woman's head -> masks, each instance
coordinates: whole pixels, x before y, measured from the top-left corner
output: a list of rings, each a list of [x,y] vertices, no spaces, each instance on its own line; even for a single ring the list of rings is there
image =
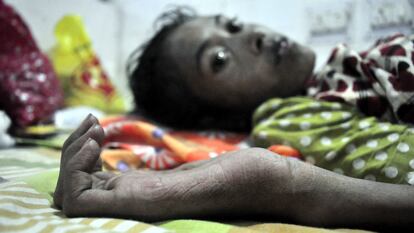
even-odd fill
[[[248,117],[257,105],[272,97],[286,97],[301,94],[306,78],[311,75],[314,63],[314,55],[312,51],[265,27],[253,24],[246,24],[221,15],[211,16],[197,16],[187,8],[174,10],[162,17],[173,16],[173,20],[163,28],[149,43],[144,49],[139,59],[137,66],[130,76],[131,86],[137,106],[156,120],[177,126],[189,124],[213,124],[221,119],[239,120],[243,119],[248,121]]]

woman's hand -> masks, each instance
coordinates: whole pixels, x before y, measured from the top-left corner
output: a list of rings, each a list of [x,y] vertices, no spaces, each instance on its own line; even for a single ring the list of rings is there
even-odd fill
[[[62,208],[64,193],[65,195],[64,184],[64,179],[67,171],[68,162],[79,152],[89,139],[93,139],[95,143],[102,143],[104,138],[104,134],[102,129],[99,124],[98,120],[92,115],[88,115],[87,117],[81,124],[70,136],[65,142],[63,146],[62,150],[59,175],[57,185],[54,194],[53,200],[55,207]],[[102,162],[98,158],[95,165],[94,163],[94,171],[100,171]]]
[[[205,217],[209,216],[250,214],[254,212],[261,213],[269,206],[268,200],[272,200],[273,211],[278,208],[283,216],[287,215],[286,204],[291,198],[291,179],[287,161],[279,156],[264,149],[248,149],[229,153],[212,160],[187,165],[168,172],[140,171],[133,171],[116,175],[115,173],[101,171],[100,146],[104,137],[104,133],[98,122],[93,116],[89,116],[73,134],[67,139],[62,150],[61,167],[58,182],[54,196],[54,204],[69,216],[106,216],[131,217],[141,220],[155,221],[172,218],[183,217]],[[271,196],[271,192],[276,191],[280,193],[279,197]],[[278,182],[270,185],[270,180]],[[285,198],[289,200],[283,200],[279,198]]]

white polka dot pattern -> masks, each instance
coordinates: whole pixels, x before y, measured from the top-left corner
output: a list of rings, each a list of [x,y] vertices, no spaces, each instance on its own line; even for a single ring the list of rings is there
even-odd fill
[[[301,138],[300,141],[301,145],[305,146],[305,147],[309,146],[312,142],[312,141],[311,137],[307,136],[305,136]]]
[[[406,180],[408,184],[413,185],[414,185],[414,172],[409,172],[408,174],[407,172]]]
[[[365,165],[366,162],[362,159],[358,158],[359,159],[354,160],[352,164],[354,169],[357,170],[362,169]]]
[[[347,112],[345,112],[342,114],[342,118],[345,119],[349,119],[351,117],[351,113]]]
[[[377,152],[375,156],[375,159],[380,161],[384,161],[386,160],[388,156],[386,152],[382,151],[378,152]]]
[[[312,114],[311,113],[307,113],[303,115],[303,118],[311,118],[312,116]]]
[[[290,125],[292,123],[290,121],[286,119],[282,119],[281,121],[280,119],[279,125],[282,127],[286,127]]]
[[[322,145],[327,146],[328,146],[332,144],[332,140],[330,138],[326,137],[322,137],[320,141]]]
[[[326,160],[328,161],[332,161],[337,156],[337,152],[335,151],[331,151],[327,153],[325,157]]]
[[[366,145],[367,147],[372,148],[376,148],[378,145],[378,141],[376,140],[369,140]]]
[[[399,135],[396,133],[395,133],[388,135],[387,138],[390,142],[395,142],[399,139]]]
[[[399,152],[404,153],[408,152],[410,149],[409,145],[406,143],[401,142],[401,143],[398,144],[397,149]]]
[[[311,126],[312,125],[308,122],[302,122],[300,123],[300,127],[302,130],[306,130],[310,128]]]
[[[359,124],[359,128],[361,129],[365,129],[369,127],[370,125],[371,124],[367,121],[361,121]]]
[[[386,167],[384,170],[385,176],[389,178],[396,178],[398,174],[398,169],[396,167],[390,166],[392,167]]]
[[[414,128],[408,130],[389,123],[383,123],[376,121],[373,117],[367,118],[343,110],[335,111],[336,107],[332,107],[331,103],[325,102],[318,104],[313,104],[314,110],[309,104],[306,106],[301,104],[300,107],[290,104],[286,104],[293,112],[284,111],[282,117],[272,118],[273,124],[260,123],[260,126],[269,127],[280,131],[268,138],[269,143],[275,137],[282,144],[291,146],[297,148],[304,156],[306,162],[319,166],[337,173],[368,180],[380,182],[414,184],[414,150],[412,153],[412,143]],[[287,119],[294,115],[295,119]]]
[[[413,159],[409,161],[409,165],[413,170],[414,168],[414,159]]]
[[[349,122],[344,122],[346,123],[342,123],[340,126],[345,129],[350,128],[351,127],[351,123]]]
[[[322,115],[320,116],[326,120],[333,118],[332,117],[332,113],[330,112],[323,112],[319,115]]]

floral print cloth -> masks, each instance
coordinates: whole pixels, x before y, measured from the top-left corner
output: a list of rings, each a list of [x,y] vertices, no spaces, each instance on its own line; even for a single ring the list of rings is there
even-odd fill
[[[208,159],[216,157],[226,152],[241,149],[247,147],[247,135],[238,134],[227,132],[213,132],[206,131],[202,132],[176,131],[152,124],[142,120],[120,116],[100,119],[100,122],[105,131],[105,148],[101,154],[101,158],[108,169],[117,170],[123,172],[132,169],[143,167],[158,170],[170,169],[184,163],[189,162]]]
[[[335,101],[346,103],[355,106],[361,113],[394,123],[405,123],[414,124],[414,35],[410,36],[395,35],[384,39],[378,40],[376,44],[369,50],[359,53],[349,48],[343,44],[338,45],[333,51],[326,65],[315,75],[309,81],[308,95],[320,100]]]

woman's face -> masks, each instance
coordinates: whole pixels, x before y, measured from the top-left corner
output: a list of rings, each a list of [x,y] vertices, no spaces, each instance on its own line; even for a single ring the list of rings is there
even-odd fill
[[[180,69],[183,79],[194,94],[208,103],[218,106],[235,109],[244,109],[256,106],[265,100],[274,97],[286,97],[299,94],[303,89],[305,80],[312,74],[315,57],[311,50],[298,44],[282,35],[262,26],[251,24],[243,24],[235,20],[220,15],[209,17],[200,17],[185,23],[178,28],[167,38],[164,50],[166,59]]]

